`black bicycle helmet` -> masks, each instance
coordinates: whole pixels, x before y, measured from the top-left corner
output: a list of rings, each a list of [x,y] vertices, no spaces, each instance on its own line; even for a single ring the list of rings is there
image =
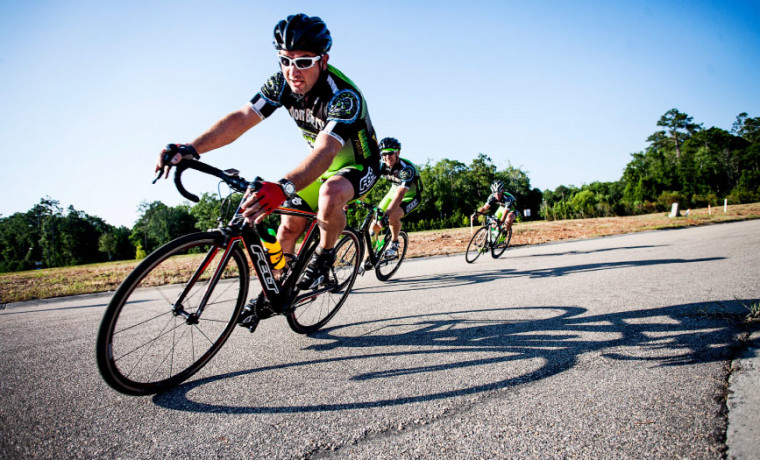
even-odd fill
[[[285,20],[281,20],[274,28],[274,45],[277,50],[295,51],[296,50],[313,52],[321,55],[327,52],[331,47],[332,41],[330,33],[326,25],[323,20],[316,16],[310,17],[302,13],[289,16]]]
[[[504,187],[503,181],[497,180],[491,184],[491,189],[492,193],[498,193],[503,191]]]
[[[395,138],[391,137],[386,137],[381,140],[379,146],[380,150],[390,149],[399,150],[401,149],[401,145],[399,141]]]

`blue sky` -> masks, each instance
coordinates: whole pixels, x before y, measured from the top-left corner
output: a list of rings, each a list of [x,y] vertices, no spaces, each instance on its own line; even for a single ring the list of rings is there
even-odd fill
[[[0,3],[0,151],[3,155],[1,216],[27,211],[45,195],[116,225],[133,226],[140,202],[160,200],[172,206],[183,201],[168,180],[151,186],[156,155],[167,142],[190,142],[223,115],[245,104],[277,68],[271,33],[276,22],[295,11],[323,17],[335,38],[329,61],[353,79],[364,92],[378,136],[400,138],[405,156],[419,163],[447,158],[469,163],[479,153],[486,153],[500,169],[510,164],[528,172],[532,186],[542,189],[619,179],[631,153],[642,151],[660,116],[673,107],[692,116],[696,122],[729,130],[739,112],[760,117],[760,1],[445,1],[324,2],[192,1],[44,1]],[[280,111],[229,146],[204,156],[205,160],[222,168],[235,167],[247,178],[279,179],[307,153],[306,145],[286,111]],[[215,181],[198,179],[188,182],[192,191],[215,191]]]

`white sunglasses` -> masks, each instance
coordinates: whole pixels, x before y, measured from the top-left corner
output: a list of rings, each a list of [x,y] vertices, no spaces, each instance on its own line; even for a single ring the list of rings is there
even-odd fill
[[[292,65],[299,69],[307,69],[313,67],[322,57],[322,55],[317,56],[313,57],[304,57],[290,58],[286,56],[282,55],[278,55],[278,59],[280,64],[284,67],[289,67]]]

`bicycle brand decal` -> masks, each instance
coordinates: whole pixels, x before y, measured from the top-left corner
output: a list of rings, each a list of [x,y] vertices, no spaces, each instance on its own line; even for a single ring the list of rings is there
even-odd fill
[[[251,244],[250,246],[250,250],[257,255],[255,262],[257,271],[265,282],[268,288],[278,294],[279,294],[279,289],[271,271],[266,261],[267,256],[262,247]]]

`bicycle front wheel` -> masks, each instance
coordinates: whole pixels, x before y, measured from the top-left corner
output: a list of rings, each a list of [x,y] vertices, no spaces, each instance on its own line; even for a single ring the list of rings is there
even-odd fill
[[[491,249],[491,254],[493,258],[497,258],[501,256],[505,251],[509,245],[512,235],[512,228],[507,229],[503,228],[500,231],[498,236]]]
[[[137,266],[116,291],[107,308],[98,333],[96,355],[99,370],[105,381],[117,391],[131,395],[143,395],[155,393],[174,387],[202,368],[219,350],[232,332],[248,291],[248,263],[239,245],[224,246],[224,238],[220,233],[207,232],[188,235],[174,240],[156,250]]]
[[[408,237],[405,231],[399,231],[398,248],[397,254],[393,257],[387,257],[385,253],[380,254],[378,263],[375,268],[375,272],[378,279],[382,281],[387,281],[396,273],[404,259],[407,250],[408,242]],[[386,246],[386,250],[390,246],[390,242]]]
[[[293,310],[287,317],[288,324],[295,332],[305,334],[315,332],[325,325],[334,316],[344,303],[356,279],[363,253],[359,237],[352,229],[344,229],[335,247],[336,260],[329,272],[324,283],[310,292],[302,291],[299,295],[300,300],[293,306]],[[304,256],[310,260],[317,245]],[[294,278],[300,279],[302,271]],[[304,264],[304,270],[308,264]]]
[[[465,256],[467,262],[472,263],[484,252],[488,249],[488,227],[481,227],[473,236],[468,245]]]

